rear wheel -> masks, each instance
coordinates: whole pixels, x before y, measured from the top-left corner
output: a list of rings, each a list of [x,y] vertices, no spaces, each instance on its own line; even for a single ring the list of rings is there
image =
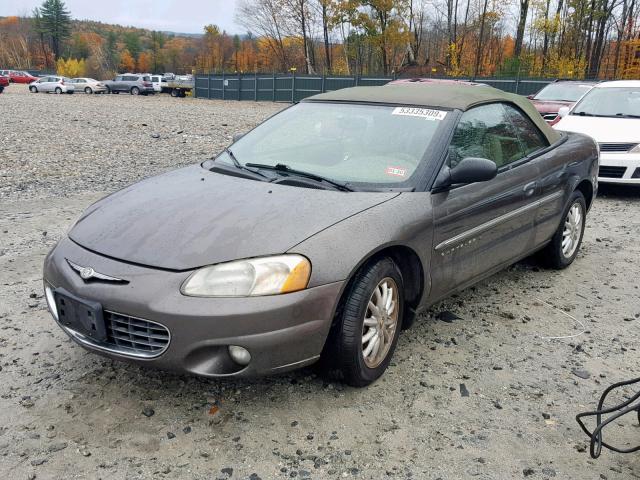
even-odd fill
[[[170,93],[171,97],[178,97],[179,95],[179,93],[177,89],[172,89]]]
[[[132,87],[130,91],[131,95],[139,95],[140,93],[140,89],[137,87]]]
[[[93,91],[90,87],[86,87],[84,90],[85,94],[92,94],[93,92]]]
[[[60,87],[56,87],[55,89],[55,93],[58,94],[62,94],[62,89]]]
[[[363,267],[356,275],[344,297],[323,352],[320,367],[327,372],[336,373],[350,386],[363,387],[373,382],[382,375],[390,363],[399,335],[404,304],[404,289],[402,276],[396,264],[389,258],[382,258]]]
[[[581,192],[576,190],[573,193],[568,204],[563,213],[562,220],[550,243],[545,248],[541,253],[543,261],[552,268],[561,269],[568,267],[574,260],[577,255],[584,234],[586,215],[586,204],[584,196]]]

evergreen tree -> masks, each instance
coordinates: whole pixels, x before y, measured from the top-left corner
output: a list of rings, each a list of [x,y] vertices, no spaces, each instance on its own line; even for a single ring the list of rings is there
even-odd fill
[[[50,39],[51,47],[56,58],[60,56],[63,42],[70,36],[70,27],[71,19],[70,12],[66,10],[65,3],[61,0],[45,0],[39,10],[40,16],[38,24],[38,28]]]
[[[110,70],[117,70],[118,65],[120,61],[118,53],[117,44],[117,37],[116,33],[110,30],[107,34],[105,49],[105,53],[107,68]]]

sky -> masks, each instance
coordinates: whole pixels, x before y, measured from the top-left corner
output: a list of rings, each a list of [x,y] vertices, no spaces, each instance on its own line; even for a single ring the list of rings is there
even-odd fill
[[[234,22],[235,5],[238,0],[64,0],[67,8],[74,19],[86,19],[127,26],[132,26],[164,31],[170,31],[182,33],[202,33],[204,25],[213,23],[229,33],[245,33],[245,30]],[[29,15],[33,8],[42,4],[42,0],[0,0],[0,16],[18,15],[22,16]]]

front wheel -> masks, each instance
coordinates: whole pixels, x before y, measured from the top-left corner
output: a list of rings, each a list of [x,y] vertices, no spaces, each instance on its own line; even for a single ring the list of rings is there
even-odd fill
[[[62,94],[62,89],[60,87],[56,87],[55,92],[57,94]]]
[[[84,90],[85,94],[92,94],[93,92],[93,91],[90,87],[86,87]]]
[[[30,92],[33,93],[37,93],[38,89],[37,91],[37,87],[33,86],[29,88]]]
[[[130,91],[131,95],[139,95],[140,93],[140,91],[138,87],[132,87]]]
[[[584,233],[586,217],[586,204],[584,196],[581,192],[576,190],[573,193],[568,204],[563,213],[561,222],[551,241],[541,253],[543,257],[543,261],[553,268],[559,269],[563,269],[567,267],[573,262],[576,257],[580,247]]]
[[[389,258],[382,258],[363,267],[356,275],[345,296],[324,350],[320,364],[323,369],[332,373],[336,371],[347,384],[357,387],[363,387],[373,382],[382,375],[389,365],[396,346],[400,330],[404,304],[404,289],[402,275],[396,264]]]

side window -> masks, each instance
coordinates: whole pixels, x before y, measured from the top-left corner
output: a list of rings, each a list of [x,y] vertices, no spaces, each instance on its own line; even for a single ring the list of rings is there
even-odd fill
[[[123,79],[123,77],[121,76],[117,76],[115,79],[115,81],[122,81]]]
[[[548,142],[546,139],[535,125],[528,117],[515,107],[509,105],[505,105],[505,108],[510,119],[522,144],[525,156],[549,146]]]
[[[452,168],[463,159],[467,157],[477,157],[484,158],[494,161],[499,168],[525,157],[520,142],[503,105],[496,103],[472,108],[463,114],[455,130],[449,149],[449,163]]]

